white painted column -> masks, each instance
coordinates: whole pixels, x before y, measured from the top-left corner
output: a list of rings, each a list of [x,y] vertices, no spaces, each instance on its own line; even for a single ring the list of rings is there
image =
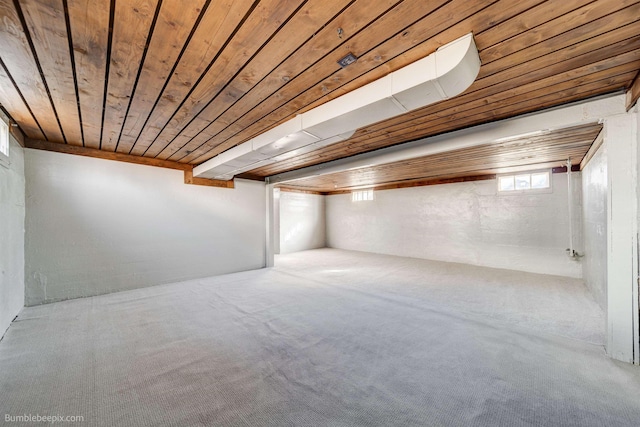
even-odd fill
[[[265,267],[274,267],[274,249],[275,245],[274,242],[277,237],[275,234],[274,207],[274,184],[268,184],[265,186],[266,196],[266,228]]]
[[[638,252],[637,233],[638,229],[638,149],[637,114],[633,112],[607,117],[604,124],[604,136],[607,141],[608,153],[607,167],[608,173],[608,269],[607,292],[608,302],[607,325],[607,352],[612,358],[627,362],[638,362]]]
[[[278,187],[273,190],[274,198],[273,214],[274,218],[273,219],[274,225],[273,244],[274,254],[277,255],[281,252],[280,248],[281,240],[280,232],[281,228],[280,219],[281,215],[280,190]]]

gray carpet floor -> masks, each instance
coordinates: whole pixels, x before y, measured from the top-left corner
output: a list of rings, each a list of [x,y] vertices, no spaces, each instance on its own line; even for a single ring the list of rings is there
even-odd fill
[[[76,425],[123,426],[189,426],[193,425],[248,426],[636,426],[640,424],[640,369],[608,359],[602,347],[604,316],[579,280],[404,258],[322,249],[277,257],[277,267],[25,308],[0,343],[0,416],[37,415],[81,416],[85,421]]]

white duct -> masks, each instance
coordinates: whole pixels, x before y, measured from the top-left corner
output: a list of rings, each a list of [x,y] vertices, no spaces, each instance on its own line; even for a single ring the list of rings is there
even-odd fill
[[[480,70],[480,61],[473,37],[471,33],[439,48],[432,54],[384,77],[302,114],[248,141],[230,149],[194,168],[194,176],[217,179],[230,179],[237,174],[321,148],[350,138],[356,129],[379,122],[460,94],[472,84]]]

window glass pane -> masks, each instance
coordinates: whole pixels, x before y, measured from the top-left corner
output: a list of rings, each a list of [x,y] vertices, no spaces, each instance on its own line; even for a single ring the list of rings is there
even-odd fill
[[[531,188],[530,182],[530,178],[531,178],[530,174],[525,174],[527,175],[516,175],[515,178],[515,186],[516,190],[523,190]]]
[[[5,122],[0,119],[0,152],[6,156],[10,155],[9,154],[8,128],[8,126]]]
[[[366,191],[366,200],[373,200],[373,189],[371,189]]]
[[[368,189],[370,190],[366,190],[356,191],[352,192],[352,201],[356,202],[363,201],[373,200],[373,189]]]
[[[514,177],[512,176],[508,176],[504,177],[500,177],[499,180],[499,191],[510,191],[514,190]]]
[[[544,172],[540,173],[535,173],[531,174],[531,188],[535,189],[548,188],[549,188],[549,172]]]

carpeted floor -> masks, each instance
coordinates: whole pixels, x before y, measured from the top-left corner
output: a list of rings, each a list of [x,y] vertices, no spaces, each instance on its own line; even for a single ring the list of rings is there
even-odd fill
[[[277,267],[52,304],[24,309],[0,343],[0,416],[4,420],[20,415],[83,416],[83,425],[117,426],[198,425],[243,426],[390,426],[394,425],[493,426],[638,426],[640,418],[640,369],[607,359],[602,348],[604,316],[581,283],[571,279],[403,258],[324,249],[277,257]]]

